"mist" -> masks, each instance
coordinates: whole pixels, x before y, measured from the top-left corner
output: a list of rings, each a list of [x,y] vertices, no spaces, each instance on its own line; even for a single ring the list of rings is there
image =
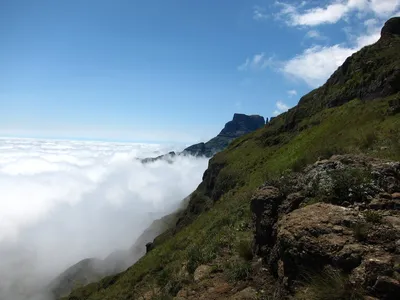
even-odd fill
[[[51,280],[67,268],[85,258],[94,257],[102,259],[115,250],[129,248],[147,227],[155,220],[174,211],[180,206],[182,199],[189,195],[198,185],[207,166],[208,159],[183,156],[176,157],[172,164],[162,160],[149,164],[142,164],[137,158],[149,157],[180,149],[172,146],[148,144],[142,144],[24,139],[4,139],[0,140],[0,277],[0,299],[24,300],[31,299],[44,299],[41,290]]]

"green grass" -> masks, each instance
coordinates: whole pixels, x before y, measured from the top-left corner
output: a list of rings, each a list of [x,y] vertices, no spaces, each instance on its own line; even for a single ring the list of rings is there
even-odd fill
[[[237,246],[237,249],[239,256],[245,260],[250,261],[253,259],[252,242],[251,240],[240,240]]]
[[[250,276],[252,269],[251,265],[249,262],[240,260],[239,261],[235,261],[227,263],[225,267],[227,275],[230,281],[234,282],[248,279]]]
[[[377,224],[381,223],[382,221],[383,216],[378,212],[370,210],[363,212],[365,218],[367,222]]]
[[[328,268],[318,273],[308,274],[305,277],[305,287],[296,293],[294,298],[300,300],[362,300],[365,296],[365,291],[360,287],[352,285],[349,281],[347,275],[341,273],[339,270]]]

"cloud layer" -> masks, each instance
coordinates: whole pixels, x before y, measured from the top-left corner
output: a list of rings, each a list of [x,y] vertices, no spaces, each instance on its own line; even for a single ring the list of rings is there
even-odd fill
[[[5,294],[19,290],[30,290],[30,286],[40,278],[51,278],[72,264],[86,257],[104,257],[114,250],[131,246],[137,237],[156,219],[178,208],[181,200],[192,192],[197,186],[207,165],[207,160],[179,156],[173,164],[162,161],[146,165],[141,164],[136,158],[159,155],[174,148],[157,145],[38,140],[30,139],[0,139],[0,188],[2,195],[0,202],[0,251],[2,258],[0,265],[0,300]],[[14,299],[24,299],[23,296],[13,294]],[[18,272],[14,272],[15,265],[19,265]]]

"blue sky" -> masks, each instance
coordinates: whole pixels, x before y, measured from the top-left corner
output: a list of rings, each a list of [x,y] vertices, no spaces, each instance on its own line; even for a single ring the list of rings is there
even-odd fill
[[[121,0],[115,1],[107,0],[0,0],[0,136],[104,139],[126,141],[183,142],[188,143],[206,139],[217,134],[235,112],[273,116],[296,104],[302,95],[323,83],[336,68],[352,53],[378,39],[381,26],[390,16],[399,15],[400,0],[287,1],[211,0],[196,1],[182,0]]]

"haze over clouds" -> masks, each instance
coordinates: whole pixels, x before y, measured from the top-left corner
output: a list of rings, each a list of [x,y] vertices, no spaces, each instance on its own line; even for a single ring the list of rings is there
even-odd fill
[[[22,290],[21,294],[12,294],[13,300],[26,299],[23,295],[39,282],[49,280],[69,266],[84,258],[91,257],[103,258],[116,249],[129,248],[138,236],[156,219],[178,208],[181,200],[192,192],[200,182],[208,160],[190,157],[179,157],[171,164],[161,161],[152,164],[144,165],[135,159],[155,155],[176,149],[167,146],[144,144],[134,144],[76,141],[66,141],[23,139],[0,139],[0,189],[2,193],[0,204],[0,251],[2,258],[0,265],[0,299],[17,290]]]

